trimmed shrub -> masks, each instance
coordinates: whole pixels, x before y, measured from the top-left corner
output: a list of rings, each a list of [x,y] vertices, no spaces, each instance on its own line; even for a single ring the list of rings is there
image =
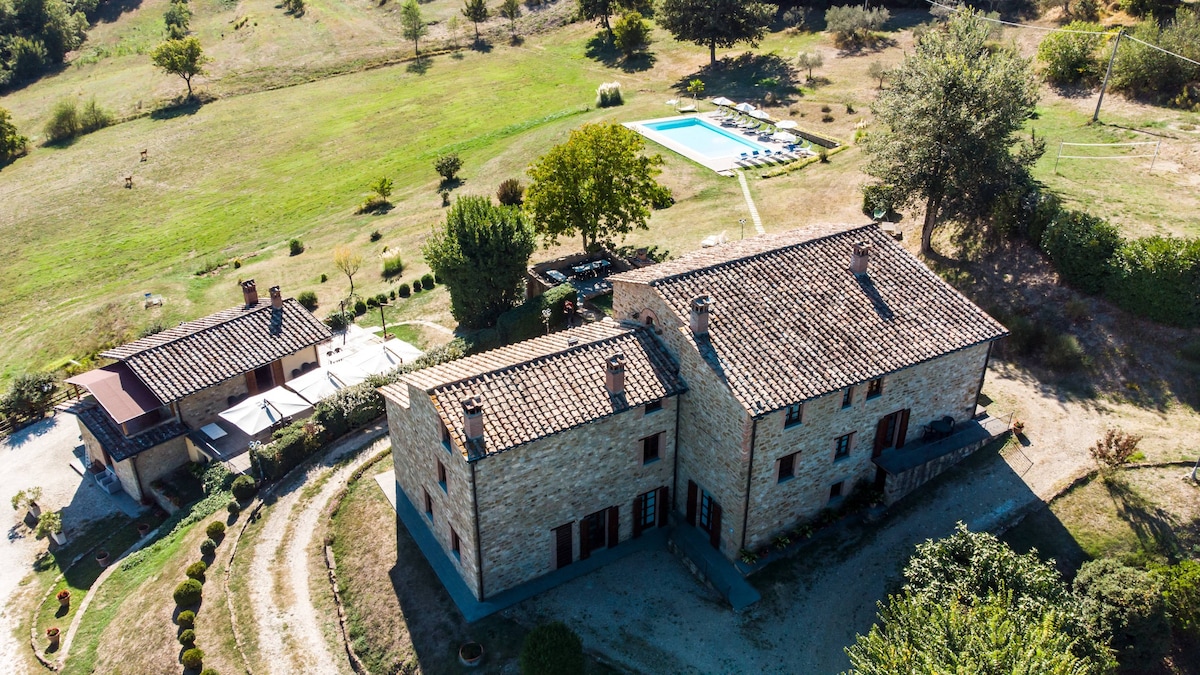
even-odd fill
[[[305,248],[302,242],[298,239],[291,239],[289,242],[289,256],[295,256],[304,252]]]
[[[411,289],[408,283],[402,283],[397,287],[397,292],[398,296],[402,298],[406,298],[410,297],[411,293]]]
[[[456,152],[438,156],[435,161],[434,166],[435,170],[442,178],[444,182],[450,182],[455,180],[462,166],[462,160]]]
[[[303,291],[297,297],[297,302],[306,309],[311,312],[317,309],[318,305],[318,301],[315,292],[309,291]]]
[[[422,289],[420,279],[414,279],[411,285],[413,293],[419,293]]]
[[[427,273],[421,277],[420,282],[421,285],[424,290],[430,290],[434,288],[435,284],[434,278],[432,274]]]
[[[327,282],[328,278],[327,274],[323,273],[319,276],[319,283],[323,283]]]
[[[1146,664],[1161,657],[1169,646],[1170,629],[1165,610],[1161,585],[1155,577],[1145,571],[1127,566],[1113,559],[1101,559],[1084,563],[1074,582],[1075,593],[1089,630],[1108,642],[1123,667],[1130,667]]]
[[[1092,294],[1101,292],[1105,287],[1110,275],[1110,261],[1122,243],[1116,228],[1102,219],[1082,212],[1068,211],[1049,224],[1042,238],[1041,247],[1053,261],[1064,280],[1083,291]]]
[[[189,578],[178,585],[174,591],[173,596],[177,606],[187,606],[194,605],[200,602],[203,591],[201,583],[198,580]]]
[[[243,502],[254,496],[254,492],[258,491],[258,486],[254,483],[254,479],[249,476],[243,475],[233,479],[233,485],[229,487],[233,492],[234,499]]]
[[[374,298],[376,305],[379,306],[386,304],[388,298],[386,293],[378,293]]]
[[[619,82],[602,83],[597,91],[596,107],[601,108],[623,105],[623,99]]]
[[[393,289],[388,293],[388,298],[392,301],[396,300],[397,296],[396,291],[397,290]]]
[[[194,645],[196,637],[194,629],[184,629],[179,635],[178,640],[180,644],[186,647],[191,647]]]
[[[377,229],[370,234],[369,241],[373,242],[377,241],[381,239],[382,235]],[[390,195],[390,188],[388,191]]]
[[[650,44],[651,27],[639,12],[631,11],[622,15],[612,26],[613,40],[616,47],[622,52],[627,60],[647,50]]]
[[[378,306],[378,301],[375,296],[371,296],[366,299],[366,304],[368,308],[374,308]]]
[[[497,190],[497,200],[501,205],[514,206],[519,206],[523,204],[524,187],[520,180],[515,178],[510,178],[501,182]]]
[[[224,535],[226,528],[225,524],[220,521],[213,521],[206,526],[205,532],[210,539],[217,540],[221,539]]]
[[[519,657],[521,675],[583,675],[585,663],[581,639],[564,623],[556,621],[537,626],[526,636]]]
[[[241,509],[240,505],[237,500],[233,500],[231,499],[226,507],[228,514],[235,516],[239,514]]]
[[[340,331],[346,329],[349,324],[353,323],[354,317],[352,312],[333,311],[327,315],[325,322],[330,329],[334,331]]]
[[[354,315],[359,316],[364,315],[367,310],[367,304],[361,299],[357,299],[354,304]]]
[[[81,125],[78,111],[75,101],[70,99],[66,99],[58,102],[54,107],[43,131],[48,143],[56,143],[76,137],[81,133]]]
[[[185,573],[190,578],[203,582],[208,566],[204,561],[198,561],[188,566]]]
[[[184,667],[190,669],[200,669],[203,665],[203,651],[198,648],[190,648],[183,653],[181,657],[181,662]]]
[[[1184,240],[1171,237],[1153,236],[1125,242],[1117,249],[1110,263],[1111,274],[1106,291],[1107,296],[1124,309],[1160,322],[1185,327],[1200,324],[1200,239]]]
[[[181,628],[194,628],[196,615],[194,611],[190,610],[184,610],[177,615],[176,622]]]
[[[209,556],[214,554],[217,546],[216,542],[211,538],[207,538],[200,543],[200,550],[202,555]]]
[[[1077,338],[1073,335],[1065,333],[1055,333],[1047,346],[1043,359],[1046,365],[1055,371],[1070,372],[1082,369],[1087,364],[1087,356]]]

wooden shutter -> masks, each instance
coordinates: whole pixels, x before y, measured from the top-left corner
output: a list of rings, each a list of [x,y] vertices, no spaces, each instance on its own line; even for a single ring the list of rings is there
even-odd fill
[[[722,510],[719,504],[714,499],[711,503],[710,530],[710,543],[712,547],[719,550],[720,548],[721,522],[721,516]]]
[[[607,511],[607,546],[610,548],[616,546],[619,542],[619,506],[611,506]]]
[[[656,505],[658,520],[658,527],[662,527],[666,526],[668,522],[669,500],[669,489],[665,486],[659,488],[657,494]]]
[[[590,555],[590,546],[592,522],[593,518],[585,517],[580,522],[580,552],[579,556],[580,560],[586,560]]]
[[[568,524],[554,529],[556,542],[556,568],[562,568],[571,563],[573,558],[572,526]]]
[[[639,538],[643,531],[642,522],[644,507],[644,495],[639,495],[634,499],[633,512],[633,538]]]
[[[696,526],[696,513],[698,493],[698,485],[689,479],[688,484],[688,489],[686,511],[686,520],[689,525]]]
[[[910,409],[905,409],[900,412],[900,416],[898,425],[897,436],[895,444],[895,448],[902,448],[904,445],[907,432],[910,413]]]
[[[878,457],[887,445],[887,435],[888,417],[884,417],[878,421],[874,442],[872,457]]]

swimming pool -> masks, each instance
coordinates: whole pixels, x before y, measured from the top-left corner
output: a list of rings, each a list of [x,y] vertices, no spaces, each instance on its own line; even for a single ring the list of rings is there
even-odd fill
[[[696,162],[716,171],[725,171],[733,167],[734,163],[745,156],[764,155],[782,148],[760,143],[737,132],[727,130],[700,117],[675,117],[634,123],[626,125],[644,136]]]

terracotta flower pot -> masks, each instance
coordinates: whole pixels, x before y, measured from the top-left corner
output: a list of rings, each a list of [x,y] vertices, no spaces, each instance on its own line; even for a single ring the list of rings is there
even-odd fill
[[[98,552],[95,557],[98,564],[102,567],[106,567],[109,563],[109,553],[103,550]]]
[[[140,536],[144,536],[149,533],[150,529],[150,525],[146,523],[137,523],[137,530]]]
[[[58,648],[60,641],[60,629],[53,627],[47,629],[46,634],[50,648]]]
[[[484,653],[481,644],[474,642],[468,642],[460,647],[459,654],[459,659],[461,664],[467,667],[477,667],[482,661]]]
[[[70,603],[70,591],[64,590],[59,592],[56,596],[62,607],[68,607]]]

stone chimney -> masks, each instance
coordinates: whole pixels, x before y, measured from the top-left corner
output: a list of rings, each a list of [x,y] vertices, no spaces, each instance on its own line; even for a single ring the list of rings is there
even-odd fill
[[[709,333],[709,323],[712,300],[711,296],[704,295],[695,298],[691,301],[690,324],[692,332],[698,335],[703,335]]]
[[[280,287],[278,286],[274,286],[269,289],[273,309],[282,309],[283,304],[283,300]]]
[[[625,372],[626,356],[621,352],[617,352],[606,359],[605,374],[605,387],[610,395],[618,396],[625,394]]]
[[[241,283],[246,306],[252,306],[258,302],[258,296],[255,282],[252,278]]]
[[[853,245],[850,266],[851,272],[856,276],[863,276],[867,274],[870,254],[872,246],[869,242],[858,242]]]
[[[482,398],[477,395],[463,399],[461,402],[463,410],[464,420],[464,432],[468,442],[481,441],[484,435],[484,429],[482,413]]]

